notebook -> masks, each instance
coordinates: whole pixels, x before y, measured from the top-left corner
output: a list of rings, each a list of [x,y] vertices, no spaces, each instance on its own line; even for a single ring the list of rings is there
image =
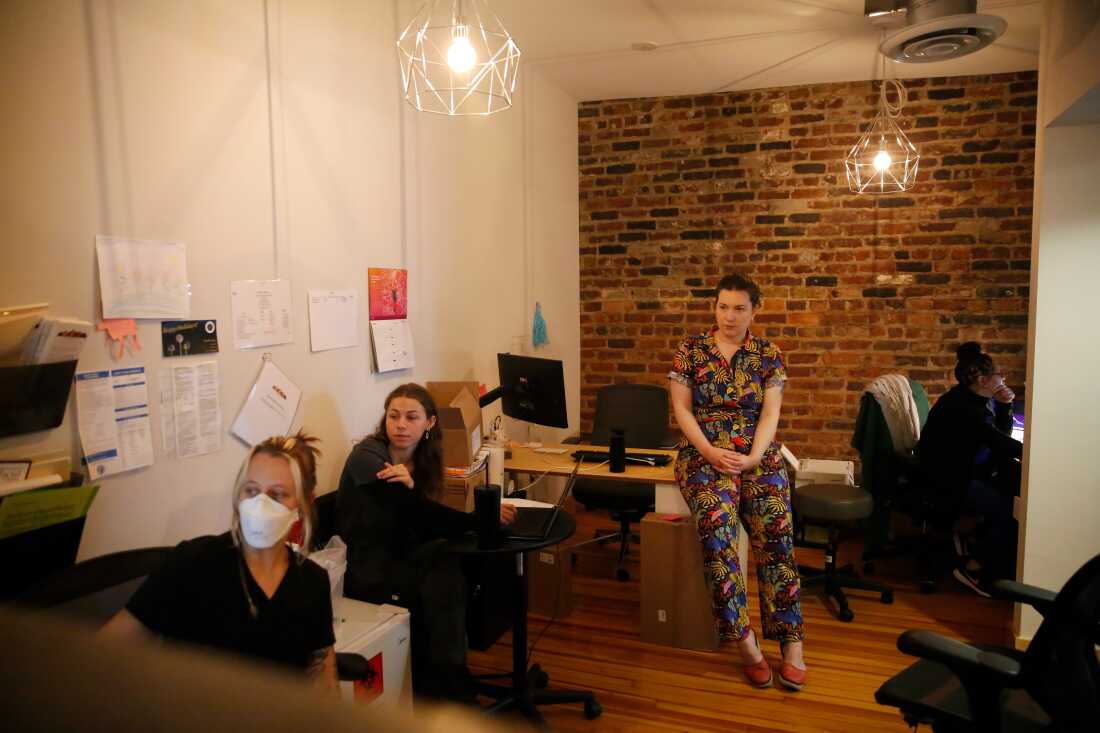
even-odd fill
[[[505,527],[504,531],[509,539],[522,540],[541,540],[547,537],[575,482],[581,464],[579,460],[570,475],[569,479],[556,504],[552,507],[517,507],[514,521]]]

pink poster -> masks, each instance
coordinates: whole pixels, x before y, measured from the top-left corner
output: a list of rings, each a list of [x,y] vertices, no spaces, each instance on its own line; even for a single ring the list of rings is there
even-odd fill
[[[408,314],[407,270],[403,269],[375,268],[368,268],[369,306],[369,314],[370,320],[406,319]]]

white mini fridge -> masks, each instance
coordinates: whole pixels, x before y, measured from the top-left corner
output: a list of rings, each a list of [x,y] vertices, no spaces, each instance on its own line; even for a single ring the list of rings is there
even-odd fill
[[[363,655],[370,665],[372,674],[368,680],[340,683],[342,698],[368,704],[389,711],[412,712],[412,692],[410,651],[411,645],[409,613],[405,608],[389,605],[375,605],[341,597],[335,611],[334,628],[337,652],[348,652]]]

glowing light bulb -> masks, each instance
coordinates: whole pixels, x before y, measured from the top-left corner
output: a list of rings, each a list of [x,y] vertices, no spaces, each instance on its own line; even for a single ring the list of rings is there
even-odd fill
[[[456,73],[464,73],[470,70],[476,62],[477,58],[476,52],[470,43],[468,36],[469,32],[468,27],[464,25],[459,25],[454,28],[452,35],[452,42],[447,53],[448,66]]]
[[[892,162],[892,159],[889,153],[885,150],[881,150],[873,157],[873,166],[877,172],[882,172],[889,168]]]

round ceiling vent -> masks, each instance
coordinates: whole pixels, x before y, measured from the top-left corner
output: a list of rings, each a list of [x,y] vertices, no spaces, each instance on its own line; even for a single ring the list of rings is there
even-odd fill
[[[923,63],[943,61],[961,57],[986,47],[1004,33],[1008,23],[996,16],[973,14],[960,14],[941,17],[932,20],[907,26],[884,39],[880,46],[881,53],[897,62],[906,63]]]

